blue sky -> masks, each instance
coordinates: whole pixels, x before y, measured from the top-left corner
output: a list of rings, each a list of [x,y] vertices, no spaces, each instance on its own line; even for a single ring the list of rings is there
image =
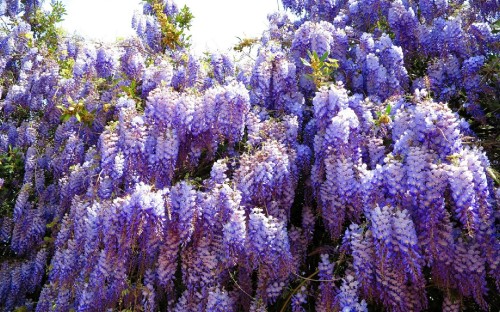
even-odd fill
[[[191,30],[193,48],[198,52],[202,52],[208,49],[213,50],[225,51],[238,42],[237,37],[244,37],[259,36],[267,26],[267,14],[279,10],[281,3],[278,8],[278,1],[270,0],[176,0],[179,7],[186,5],[192,10],[194,18]],[[134,10],[141,10],[140,0],[62,0],[68,13],[62,27],[70,33],[76,32],[85,37],[105,41],[113,41],[118,37],[125,37],[133,33],[131,26],[131,20]]]

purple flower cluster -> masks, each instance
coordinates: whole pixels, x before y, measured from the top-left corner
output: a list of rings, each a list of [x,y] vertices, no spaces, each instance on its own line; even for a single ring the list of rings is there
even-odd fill
[[[499,17],[495,9],[499,5],[497,1],[479,1],[472,3],[437,1],[420,1],[416,2],[398,1],[283,1],[284,6],[296,13],[306,13],[294,40],[295,49],[303,44],[307,48],[299,48],[300,57],[304,57],[307,50],[315,51],[320,55],[326,51],[341,64],[336,79],[353,83],[347,87],[370,96],[377,96],[382,100],[409,90],[424,87],[432,89],[439,100],[447,101],[458,99],[463,89],[467,95],[460,100],[460,104],[478,121],[485,122],[484,112],[479,104],[478,94],[487,87],[485,73],[479,73],[471,62],[477,62],[482,58],[497,54],[498,48],[499,34],[493,32],[490,23]],[[341,49],[340,58],[336,53],[320,46],[330,41],[329,36],[338,36],[338,31],[328,30],[322,34],[311,29],[312,24],[316,29],[325,27],[329,22],[331,26],[346,32],[351,43],[349,49],[343,44],[336,42],[335,49]],[[371,45],[366,43],[367,37],[373,37]],[[391,48],[390,54],[382,51]],[[309,48],[306,40],[311,40]],[[300,58],[296,62],[300,67]]]
[[[296,66],[289,58],[282,49],[277,46],[270,44],[268,48],[264,48],[260,50],[250,78],[250,85],[252,89],[250,93],[252,104],[261,106],[269,110],[280,112],[293,113],[300,116],[302,111],[303,99],[302,94],[298,92],[296,82]]]

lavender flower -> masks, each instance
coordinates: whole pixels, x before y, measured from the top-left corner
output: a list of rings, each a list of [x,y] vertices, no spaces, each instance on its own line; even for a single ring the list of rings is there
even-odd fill
[[[113,75],[113,73],[116,67],[116,61],[113,54],[113,53],[114,52],[104,48],[100,48],[97,52],[96,61],[96,68],[97,72],[100,77],[107,78]]]

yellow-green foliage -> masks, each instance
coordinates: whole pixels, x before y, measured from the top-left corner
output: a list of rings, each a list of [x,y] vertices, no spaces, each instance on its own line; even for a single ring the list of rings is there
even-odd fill
[[[189,41],[190,36],[186,35],[185,31],[190,29],[193,16],[188,7],[184,6],[179,12],[173,16],[167,16],[164,12],[164,5],[162,1],[158,0],[146,0],[151,5],[160,25],[162,33],[162,49],[170,48],[168,49],[184,48],[189,46]]]
[[[8,216],[12,215],[15,202],[14,199],[21,185],[24,174],[24,167],[23,152],[17,148],[9,147],[8,151],[0,154],[0,177],[4,180],[0,188],[0,217]]]
[[[45,44],[48,50],[51,54],[55,54],[57,50],[59,35],[61,34],[61,30],[55,25],[63,21],[67,11],[61,1],[56,1],[52,4],[52,8],[50,12],[45,12],[38,8],[32,15],[28,17],[34,36],[35,42],[38,44]]]
[[[333,81],[333,75],[335,71],[338,67],[338,61],[334,59],[328,57],[328,52],[325,52],[320,58],[316,51],[308,51],[309,60],[301,58],[303,64],[308,67],[312,68],[312,73],[306,75],[307,78],[313,81],[317,88],[321,87],[321,86]]]
[[[61,120],[64,122],[68,120],[73,116],[79,121],[77,122],[82,122],[89,126],[91,126],[94,119],[94,112],[90,112],[87,110],[83,101],[79,101],[77,102],[73,101],[71,97],[68,97],[68,101],[70,105],[67,107],[63,105],[58,105],[57,107],[61,112]]]

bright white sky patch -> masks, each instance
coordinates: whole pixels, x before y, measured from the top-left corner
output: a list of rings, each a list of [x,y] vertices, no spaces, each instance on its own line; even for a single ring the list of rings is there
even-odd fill
[[[251,37],[260,36],[268,26],[267,14],[278,10],[278,1],[270,0],[180,0],[175,1],[180,9],[184,4],[190,8],[194,16],[193,24],[190,32],[194,50],[198,52],[209,50],[226,51],[239,42],[236,37]],[[68,13],[61,26],[71,34],[75,32],[85,37],[99,40],[113,42],[116,38],[129,36],[134,33],[130,25],[134,10],[141,10],[140,0],[62,0]]]

